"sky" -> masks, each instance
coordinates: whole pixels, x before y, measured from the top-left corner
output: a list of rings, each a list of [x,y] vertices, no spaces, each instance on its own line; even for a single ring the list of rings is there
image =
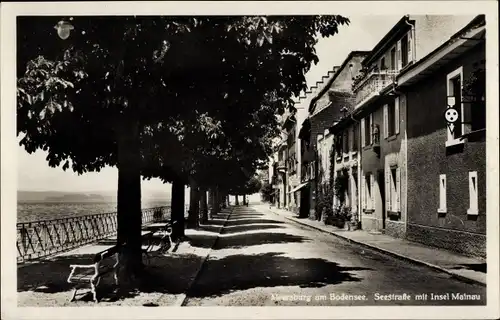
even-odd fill
[[[81,176],[69,170],[64,171],[60,168],[50,168],[45,159],[47,154],[40,150],[30,155],[20,145],[17,150],[18,164],[18,190],[37,191],[96,192],[100,191],[107,192],[117,190],[117,168],[106,167],[98,173],[87,173]],[[389,16],[352,16],[348,17],[351,21],[350,26],[340,26],[339,33],[329,38],[321,38],[316,46],[316,52],[319,58],[318,64],[312,66],[306,76],[308,87],[312,86],[334,67],[340,65],[351,51],[368,51],[373,48],[401,17],[401,15]],[[151,180],[142,182],[143,195],[166,191],[170,186],[164,184],[158,179]]]

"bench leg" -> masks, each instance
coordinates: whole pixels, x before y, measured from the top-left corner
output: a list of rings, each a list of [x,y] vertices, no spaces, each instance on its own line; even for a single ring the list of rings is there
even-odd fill
[[[115,285],[118,286],[119,283],[118,278],[118,269],[115,269],[114,274]]]
[[[73,291],[73,294],[71,299],[70,302],[73,302],[75,299],[78,288],[76,286]]]
[[[98,302],[97,297],[97,286],[95,282],[96,281],[91,280],[91,291],[93,295],[93,300],[94,302]]]

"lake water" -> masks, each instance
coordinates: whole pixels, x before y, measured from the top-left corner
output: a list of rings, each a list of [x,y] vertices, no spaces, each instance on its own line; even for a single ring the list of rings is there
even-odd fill
[[[48,220],[67,217],[72,217],[92,214],[114,212],[118,211],[116,202],[96,203],[59,203],[37,202],[18,202],[17,207],[17,221],[21,222],[43,220]],[[170,205],[170,201],[143,201],[142,208],[149,208]]]

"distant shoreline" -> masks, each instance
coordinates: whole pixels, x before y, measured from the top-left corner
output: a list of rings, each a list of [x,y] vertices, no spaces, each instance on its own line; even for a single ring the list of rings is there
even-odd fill
[[[115,200],[110,200],[90,201],[92,200],[87,201],[83,200],[81,201],[59,200],[18,200],[17,203],[20,204],[112,204],[119,203]],[[153,203],[160,202],[171,203],[170,199],[164,200],[166,199],[145,199],[140,202],[145,203]]]

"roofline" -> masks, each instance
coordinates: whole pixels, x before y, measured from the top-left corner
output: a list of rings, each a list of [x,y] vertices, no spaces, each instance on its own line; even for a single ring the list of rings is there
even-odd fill
[[[451,44],[455,40],[459,39],[462,34],[467,31],[471,31],[475,27],[480,27],[485,25],[486,23],[485,19],[485,15],[478,15],[470,21],[466,26],[454,34],[445,42],[439,46],[434,50],[422,58],[418,61],[409,66],[404,70],[397,75],[396,80],[422,64],[431,58],[435,54]]]
[[[333,83],[347,64],[354,56],[359,55],[369,54],[371,52],[369,51],[362,51],[356,50],[358,51],[351,51],[343,62],[338,68],[331,79],[327,82],[320,92],[316,94],[316,96],[311,99],[308,110],[309,113],[313,112],[314,110],[313,106],[319,98],[320,97],[324,95],[329,89],[329,88]]]
[[[363,66],[371,63],[374,59],[373,59],[377,54],[380,50],[397,31],[406,26],[407,27],[406,21],[409,21],[409,15],[404,15],[389,31],[375,46],[370,52],[370,53],[362,62]]]

